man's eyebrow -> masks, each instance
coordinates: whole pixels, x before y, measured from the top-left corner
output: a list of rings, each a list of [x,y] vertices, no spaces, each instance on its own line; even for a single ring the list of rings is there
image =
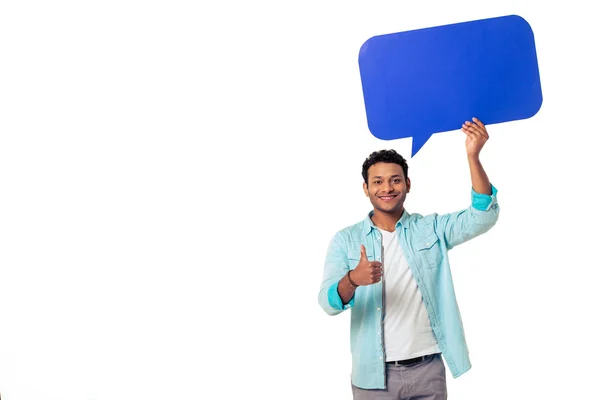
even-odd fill
[[[396,175],[392,175],[390,178],[402,177],[402,175],[398,174],[394,174]],[[380,176],[376,176],[372,177],[372,179],[381,179],[384,177]]]

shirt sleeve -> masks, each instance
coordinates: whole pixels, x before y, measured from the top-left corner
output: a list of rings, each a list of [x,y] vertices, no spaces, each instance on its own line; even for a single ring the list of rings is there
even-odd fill
[[[333,309],[338,310],[344,310],[350,308],[354,305],[354,295],[351,299],[349,303],[344,305],[338,291],[339,281],[334,283],[329,287],[328,294],[328,300],[329,304]]]
[[[354,295],[348,304],[344,305],[337,289],[339,282],[346,274],[349,270],[349,264],[346,252],[337,234],[329,244],[326,257],[323,276],[318,298],[319,304],[324,311],[330,315],[336,315],[349,308],[354,305]]]
[[[488,211],[494,203],[496,199],[497,189],[491,184],[492,195],[477,193],[472,187],[471,192],[472,206],[476,209],[482,211]]]
[[[496,223],[498,219],[500,210],[497,199],[497,189],[491,184],[492,195],[478,193],[471,189],[471,206],[465,209],[452,213],[436,216],[436,233],[438,237],[444,239],[448,249],[450,249],[472,239],[490,230]]]

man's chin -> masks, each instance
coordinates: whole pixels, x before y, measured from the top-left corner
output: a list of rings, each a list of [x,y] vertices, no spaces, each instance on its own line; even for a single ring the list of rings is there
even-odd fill
[[[402,205],[400,204],[395,204],[391,205],[385,204],[383,205],[379,204],[375,207],[381,212],[382,212],[390,214],[395,214],[402,211]]]

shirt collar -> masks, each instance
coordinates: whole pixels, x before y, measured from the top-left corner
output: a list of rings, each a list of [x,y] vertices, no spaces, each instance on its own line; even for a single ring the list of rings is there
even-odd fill
[[[366,236],[370,234],[373,230],[377,229],[377,228],[372,221],[371,218],[373,216],[374,212],[372,209],[368,214],[363,223],[363,235]],[[410,225],[409,223],[411,215],[405,209],[402,215],[399,220],[396,224],[396,229],[401,226],[406,229],[408,229]]]

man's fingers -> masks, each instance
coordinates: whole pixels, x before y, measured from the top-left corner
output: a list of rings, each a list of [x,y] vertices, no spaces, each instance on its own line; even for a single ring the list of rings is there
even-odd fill
[[[463,123],[463,127],[466,131],[478,134],[482,134],[482,130],[476,125],[467,121],[464,125]]]
[[[382,278],[383,274],[381,273],[376,274],[372,275],[372,282],[374,283],[379,282]]]
[[[487,132],[483,131],[482,131],[478,128],[470,127],[466,127],[461,130],[470,136],[474,138],[481,137],[489,138]]]
[[[381,263],[377,262],[372,262],[371,265],[371,275],[373,282],[378,282],[382,277],[383,273],[383,269]]]
[[[468,125],[464,124],[463,124],[461,128],[462,131],[468,134],[471,133],[473,133]]]
[[[481,122],[477,123],[474,123],[467,121],[463,125],[463,132],[465,129],[467,130],[483,136],[488,137],[488,134],[486,129]]]
[[[464,130],[463,128],[463,132],[472,139],[477,139],[478,135],[474,133],[467,130]]]
[[[478,118],[474,117],[473,116],[473,120],[481,129],[485,130],[485,126]]]

